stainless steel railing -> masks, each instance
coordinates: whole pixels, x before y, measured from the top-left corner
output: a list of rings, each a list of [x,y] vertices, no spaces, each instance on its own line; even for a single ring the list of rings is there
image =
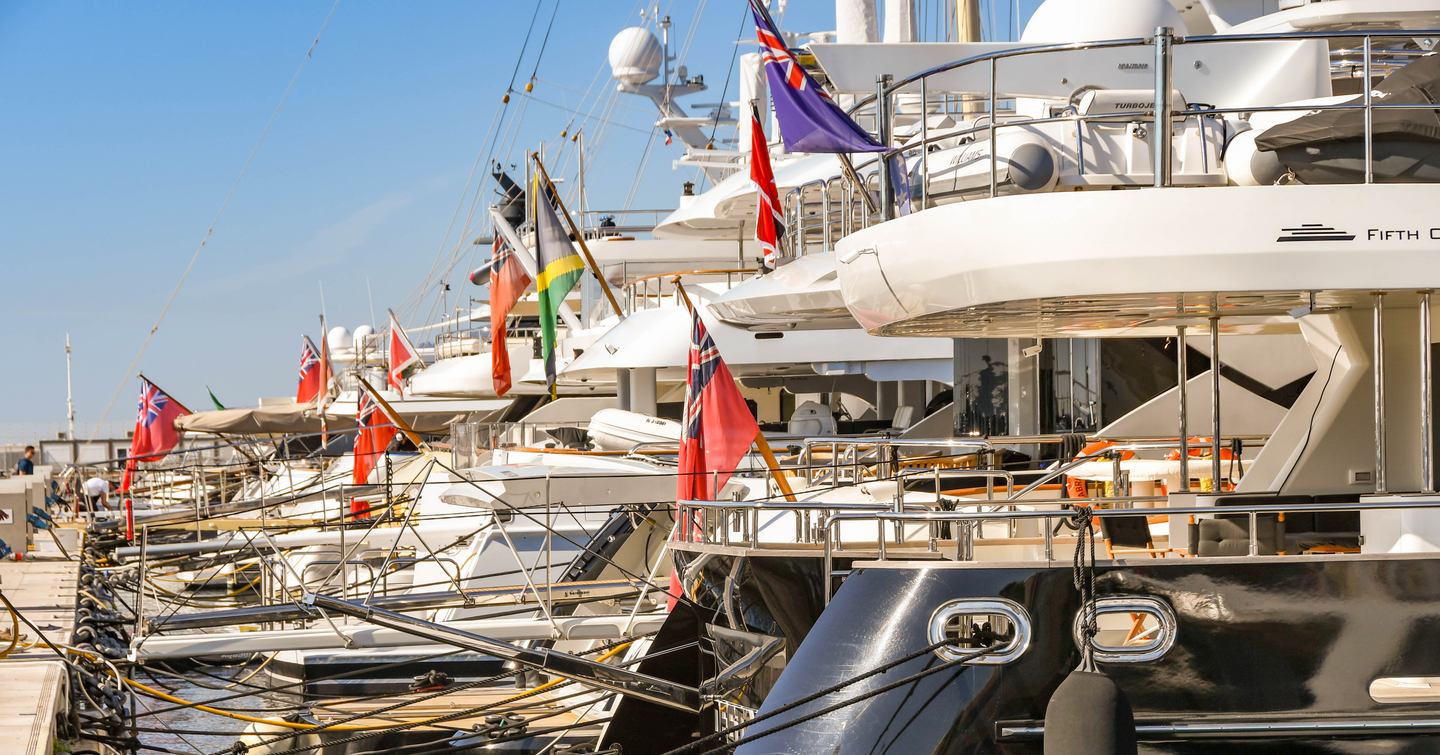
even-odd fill
[[[929,181],[928,149],[938,142],[982,135],[993,145],[999,130],[1022,128],[1063,121],[1076,123],[1134,121],[1137,113],[1073,114],[1036,118],[1018,117],[1001,118],[1001,103],[1014,98],[1001,88],[1000,63],[1010,59],[1080,51],[1140,47],[1154,47],[1154,115],[1150,117],[1155,187],[1170,186],[1169,166],[1173,156],[1173,124],[1176,120],[1214,118],[1225,114],[1337,110],[1360,110],[1364,112],[1365,184],[1374,183],[1374,111],[1384,109],[1431,111],[1440,109],[1435,103],[1377,103],[1372,96],[1372,83],[1377,73],[1388,73],[1426,52],[1377,45],[1377,41],[1398,40],[1404,43],[1417,39],[1440,37],[1440,30],[1359,30],[1178,37],[1165,27],[1152,36],[1078,43],[1042,45],[990,52],[953,61],[878,85],[876,93],[858,99],[849,112],[857,116],[863,111],[881,116],[877,130],[882,134],[893,134],[894,109],[888,102],[905,88],[920,88],[921,138],[882,154],[882,162],[919,152],[921,175]],[[1173,70],[1173,51],[1177,46],[1233,43],[1306,40],[1349,41],[1351,45],[1330,50],[1332,74],[1359,73],[1364,82],[1360,103],[1274,105],[1214,108],[1189,104],[1182,110],[1172,110],[1169,94]],[[947,93],[936,99],[946,111],[957,101],[974,108],[977,93],[987,112],[967,128],[931,133],[926,116],[931,112],[930,79],[963,68],[988,67],[989,91],[956,95]],[[890,172],[877,166],[861,180],[880,184],[876,196],[895,197]],[[995,197],[1000,193],[1000,173],[995,149],[988,156],[988,196]],[[801,205],[807,186],[791,190],[784,199],[787,205]],[[801,245],[790,252],[794,257],[805,253],[803,234],[791,237]],[[928,187],[921,185],[922,208],[928,205]],[[881,208],[880,217],[893,217],[893,209]],[[850,187],[853,192],[866,191],[868,187]]]
[[[826,585],[833,584],[833,558],[845,550],[837,528],[845,522],[876,522],[879,539],[876,548],[866,548],[878,554],[878,561],[888,561],[884,524],[888,522],[902,526],[907,523],[917,524],[958,523],[971,531],[983,522],[1038,520],[1042,523],[1045,560],[1054,561],[1054,522],[1075,516],[1071,508],[1040,509],[1032,508],[996,512],[976,511],[836,512],[826,518],[823,537]],[[1356,513],[1392,511],[1440,509],[1440,497],[1415,497],[1368,502],[1339,503],[1255,504],[1215,506],[1161,507],[1141,510],[1150,513],[1167,516],[1186,516],[1245,515],[1248,520],[1248,558],[1261,557],[1258,551],[1258,517],[1265,515],[1280,515],[1296,512],[1319,513]],[[1121,499],[1070,499],[1065,502],[1070,505],[1083,504],[1092,506],[1091,515],[1100,519],[1138,515],[1132,504],[1149,501],[1163,500],[1156,497],[1128,497]],[[963,539],[957,536],[957,560],[973,560],[973,552],[967,556],[963,548]],[[1107,505],[1113,508],[1094,508],[1095,505]],[[1329,557],[1344,557],[1348,554],[1333,554]],[[1279,555],[1265,558],[1286,558]]]

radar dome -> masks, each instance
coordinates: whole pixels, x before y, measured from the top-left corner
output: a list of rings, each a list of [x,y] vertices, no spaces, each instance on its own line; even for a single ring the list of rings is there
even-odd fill
[[[352,333],[352,343],[355,350],[360,351],[365,347],[364,344],[366,338],[373,336],[375,332],[374,328],[369,325],[360,325]]]
[[[613,78],[625,84],[637,85],[646,83],[658,77],[663,61],[663,49],[661,44],[649,30],[642,27],[627,27],[619,32],[611,41],[608,52],[608,58]]]
[[[349,349],[351,340],[350,333],[344,326],[336,326],[328,331],[326,338],[327,345],[332,352],[336,351]]]
[[[1186,28],[1182,18],[1168,0],[1048,0],[1039,6],[1025,26],[1020,41],[1030,43],[1055,43],[1089,41],[1153,36],[1158,27],[1171,27],[1176,35],[1186,35]]]

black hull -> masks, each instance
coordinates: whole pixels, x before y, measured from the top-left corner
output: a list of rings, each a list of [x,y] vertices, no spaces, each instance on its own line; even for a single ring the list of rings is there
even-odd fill
[[[1174,647],[1162,657],[1151,662],[1101,664],[1132,702],[1143,752],[1189,753],[1239,749],[1248,752],[1387,753],[1440,751],[1440,703],[1381,704],[1369,698],[1369,684],[1378,677],[1440,676],[1440,558],[1396,557],[1284,557],[1269,559],[1171,559],[1100,565],[1096,570],[1099,596],[1146,596],[1168,602],[1178,621]],[[955,666],[821,717],[806,720],[740,747],[742,753],[1042,752],[1045,709],[1053,691],[1081,659],[1070,629],[1079,606],[1070,568],[1026,566],[911,568],[871,566],[852,573],[768,695],[760,714],[927,647],[929,616],[941,605],[956,598],[1006,598],[1024,607],[1033,622],[1033,643],[1021,657],[1003,666]],[[811,712],[941,663],[931,652],[749,728],[749,736],[791,723]]]

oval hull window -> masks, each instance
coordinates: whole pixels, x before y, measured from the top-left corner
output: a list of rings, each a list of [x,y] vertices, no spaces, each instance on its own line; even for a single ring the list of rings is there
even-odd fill
[[[1169,652],[1176,639],[1178,624],[1172,609],[1164,600],[1147,597],[1101,597],[1095,601],[1099,631],[1093,641],[1095,657],[1098,662],[1119,663],[1137,663],[1157,660]],[[1078,610],[1071,629],[1077,648],[1083,647],[1081,628],[1084,612]]]
[[[1031,642],[1032,630],[1030,617],[1022,606],[1011,600],[997,599],[965,599],[950,601],[942,605],[932,614],[928,626],[928,637],[932,643],[948,639],[953,642],[935,649],[936,656],[948,661],[969,659],[969,663],[976,665],[1001,665],[1014,660],[1024,654]]]

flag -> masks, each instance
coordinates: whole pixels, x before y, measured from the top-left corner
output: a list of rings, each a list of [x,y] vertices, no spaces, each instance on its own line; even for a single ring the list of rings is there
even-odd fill
[[[848,117],[803,69],[794,55],[789,51],[777,27],[760,0],[749,0],[777,118],[786,149],[792,152],[829,153],[882,152],[888,149]]]
[[[179,443],[179,432],[174,426],[174,421],[179,417],[189,415],[190,411],[146,379],[141,377],[141,390],[137,411],[137,417],[128,459],[139,462],[160,460]]]
[[[215,410],[224,410],[227,408],[218,398],[212,389],[207,385],[207,392],[210,399]]]
[[[537,180],[535,219],[537,274],[536,282],[542,337],[542,357],[545,363],[547,381],[552,399],[556,394],[556,350],[558,338],[556,320],[560,307],[581,276],[584,264],[550,203],[539,190]]]
[[[368,483],[371,472],[379,463],[398,431],[367,390],[359,391],[356,421],[357,426],[354,450],[352,482],[358,486]],[[352,497],[351,514],[354,518],[367,518],[369,514],[369,504]]]
[[[390,327],[388,351],[388,384],[403,396],[403,379],[405,371],[411,367],[423,363],[418,353],[405,334],[392,310],[390,316]]]
[[[495,239],[491,258],[489,283],[491,328],[492,379],[496,396],[504,396],[512,387],[512,377],[507,344],[507,330],[506,323],[508,315],[532,281],[515,252],[498,234]]]
[[[688,359],[687,385],[679,452],[677,500],[712,500],[734,471],[759,433],[758,426],[697,312],[692,312],[692,335]]]
[[[122,494],[130,490],[139,462],[159,461],[178,444],[180,432],[173,425],[177,418],[190,414],[189,410],[142,376],[140,395],[137,408],[137,416],[120,490]],[[133,539],[133,501],[128,496],[124,498],[127,524],[127,539]]]
[[[327,371],[322,364],[321,353],[316,348],[308,336],[304,336],[302,342],[302,353],[299,365],[299,378],[296,397],[296,403],[309,403],[315,401],[323,391],[326,382],[324,373]]]
[[[783,214],[773,173],[770,163],[768,146],[758,112],[752,108],[751,142],[750,149],[750,177],[757,194],[755,238],[762,252],[762,265],[768,271],[776,268],[778,253],[778,239],[784,232]]]

